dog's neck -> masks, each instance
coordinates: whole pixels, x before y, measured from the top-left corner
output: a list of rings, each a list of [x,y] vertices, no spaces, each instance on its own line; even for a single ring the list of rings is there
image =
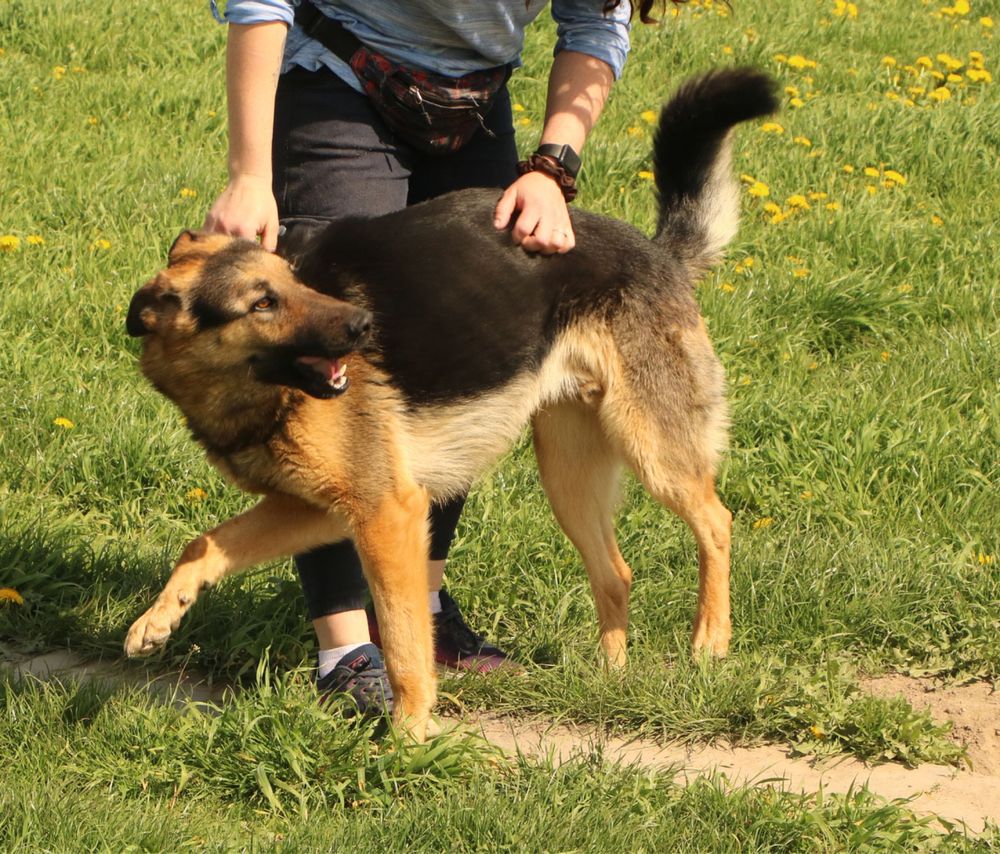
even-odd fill
[[[174,373],[155,374],[144,365],[144,372],[156,388],[180,409],[194,438],[212,456],[224,458],[256,446],[266,445],[282,429],[293,404],[292,398],[299,394],[294,390],[262,383],[249,376],[243,376],[235,383],[231,378],[222,379],[213,371],[200,372],[197,376],[179,377]]]

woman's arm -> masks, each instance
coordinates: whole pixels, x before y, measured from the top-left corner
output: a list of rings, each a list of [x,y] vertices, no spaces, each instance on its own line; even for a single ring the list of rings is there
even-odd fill
[[[545,121],[540,143],[567,144],[579,153],[600,114],[614,79],[613,69],[605,62],[587,54],[564,50],[555,55],[549,78]],[[515,211],[519,212],[511,231],[514,242],[527,250],[547,254],[568,252],[576,245],[566,201],[558,184],[553,178],[543,172],[527,172],[505,191],[495,210],[494,224],[497,229],[506,228]]]
[[[229,24],[227,42],[227,96],[229,139],[229,182],[209,211],[203,226],[210,231],[250,238],[260,236],[263,247],[272,252],[277,247],[278,215],[272,188],[271,150],[276,89],[288,26],[279,20],[253,24]]]

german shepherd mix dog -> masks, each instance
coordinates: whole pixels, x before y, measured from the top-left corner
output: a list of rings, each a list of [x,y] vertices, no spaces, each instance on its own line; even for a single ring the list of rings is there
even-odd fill
[[[576,249],[564,255],[529,255],[491,225],[496,190],[464,190],[378,218],[333,221],[308,242],[295,267],[251,241],[191,231],[181,234],[170,250],[168,267],[135,294],[126,319],[129,335],[143,337],[142,371],[155,387],[178,405],[214,465],[243,489],[264,495],[259,505],[188,544],[159,597],[128,631],[124,650],[132,657],[159,649],[204,588],[253,565],[351,537],[360,553],[376,609],[398,721],[421,739],[436,695],[426,571],[428,504],[462,493],[509,448],[530,421],[543,485],[559,523],[582,555],[596,603],[603,648],[611,665],[624,665],[631,570],[619,552],[612,523],[620,471],[628,465],[657,500],[680,516],[692,529],[699,548],[699,593],[693,633],[693,649],[723,656],[730,641],[729,568],[731,515],[715,495],[714,476],[728,427],[723,375],[697,307],[692,286],[731,239],[737,226],[738,188],[730,174],[728,140],[734,124],[772,112],[777,104],[769,77],[746,69],[718,71],[686,83],[662,110],[653,155],[660,210],[652,240],[625,223],[574,210]]]

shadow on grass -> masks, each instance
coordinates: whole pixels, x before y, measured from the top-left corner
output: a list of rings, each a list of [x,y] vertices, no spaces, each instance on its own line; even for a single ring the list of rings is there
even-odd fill
[[[17,589],[25,603],[0,608],[0,639],[27,653],[66,648],[85,656],[112,659],[120,657],[126,629],[150,604],[167,577],[173,552],[154,555],[138,546],[133,539],[95,538],[82,519],[5,525],[0,531],[0,585]],[[287,568],[270,568],[227,581],[197,603],[159,655],[157,662],[169,667],[184,663],[211,675],[239,679],[252,674],[267,649],[271,668],[277,671],[297,666],[312,653],[313,640],[306,619],[300,585]]]

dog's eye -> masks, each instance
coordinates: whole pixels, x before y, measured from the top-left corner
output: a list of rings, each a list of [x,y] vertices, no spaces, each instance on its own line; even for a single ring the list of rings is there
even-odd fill
[[[253,310],[262,312],[272,310],[276,305],[276,300],[269,296],[265,296],[257,300],[253,305]]]

